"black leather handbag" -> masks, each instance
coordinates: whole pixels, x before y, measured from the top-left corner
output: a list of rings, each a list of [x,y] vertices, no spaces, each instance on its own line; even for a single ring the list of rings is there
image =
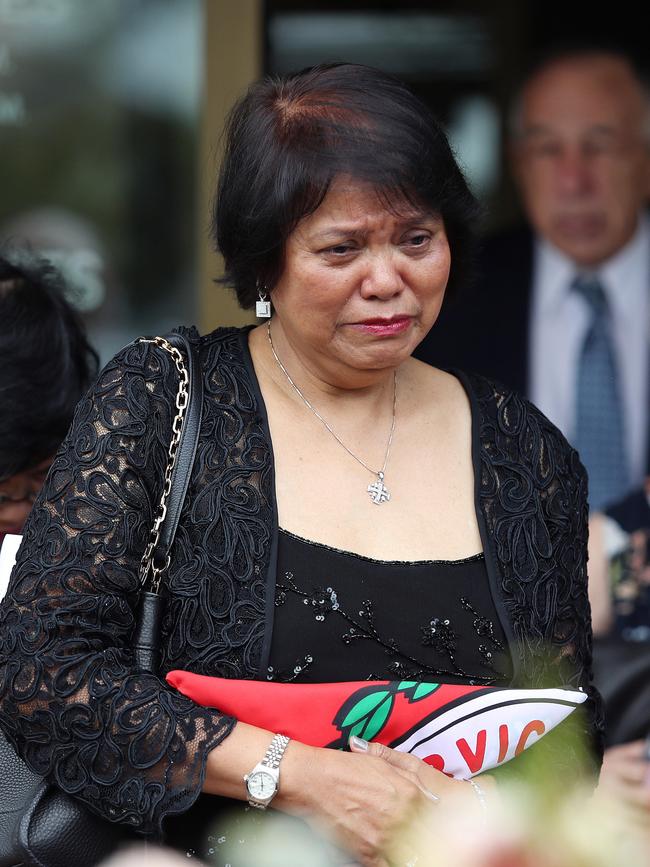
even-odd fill
[[[594,682],[604,701],[606,732],[606,747],[646,738],[650,733],[650,642],[626,641],[617,637],[593,639],[593,666]]]
[[[0,807],[0,867],[92,867],[124,843],[135,840],[134,832],[103,819],[45,779],[31,772],[0,731],[0,773],[2,792]],[[171,354],[180,376],[169,456],[163,492],[140,569],[141,585],[140,605],[134,639],[134,651],[137,668],[156,674],[158,666],[163,598],[160,593],[161,582],[169,563],[170,552],[194,462],[202,412],[202,377],[192,349],[184,335],[174,333],[164,338],[154,338],[150,341]]]

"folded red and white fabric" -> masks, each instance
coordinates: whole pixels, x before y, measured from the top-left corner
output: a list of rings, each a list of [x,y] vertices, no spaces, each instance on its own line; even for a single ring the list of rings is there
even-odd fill
[[[528,748],[567,717],[587,696],[584,692],[564,689],[522,689],[404,681],[369,681],[325,683],[281,683],[211,677],[175,669],[167,674],[168,683],[199,704],[216,707],[244,722],[283,734],[313,746],[345,748],[351,735],[380,742],[395,749],[412,753],[450,776],[465,780],[506,762]]]

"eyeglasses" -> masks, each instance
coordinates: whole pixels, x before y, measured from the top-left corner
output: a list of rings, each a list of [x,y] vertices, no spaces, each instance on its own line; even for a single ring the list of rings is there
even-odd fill
[[[0,493],[0,507],[10,503],[14,504],[21,503],[26,501],[32,504],[34,503],[38,495],[38,491],[25,491],[21,496],[15,497],[10,496],[1,492]]]
[[[27,503],[31,506],[35,501],[43,485],[53,458],[49,457],[29,469],[20,472],[12,476],[3,478],[0,482],[0,508],[14,504]]]

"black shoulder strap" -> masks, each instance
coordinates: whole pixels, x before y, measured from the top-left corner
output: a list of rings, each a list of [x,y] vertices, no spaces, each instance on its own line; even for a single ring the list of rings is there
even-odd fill
[[[189,376],[188,391],[188,403],[183,421],[176,459],[171,479],[171,490],[168,498],[166,514],[160,528],[159,541],[153,553],[154,565],[158,568],[164,567],[173,543],[182,507],[189,484],[197,447],[202,415],[203,397],[203,382],[198,356],[188,339],[182,333],[174,332],[165,338],[182,353],[187,363]]]

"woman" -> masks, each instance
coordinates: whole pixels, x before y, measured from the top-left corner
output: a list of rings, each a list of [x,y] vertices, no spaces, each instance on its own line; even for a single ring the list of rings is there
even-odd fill
[[[14,250],[11,256],[0,256],[0,414],[0,546],[6,533],[20,533],[34,501],[42,485],[53,456],[64,437],[72,419],[74,407],[97,371],[97,357],[87,342],[82,324],[65,299],[61,277],[47,262]]]
[[[413,360],[410,354],[435,322],[445,294],[464,278],[476,206],[438,125],[404,86],[374,69],[336,64],[255,85],[233,111],[216,204],[215,236],[243,308],[273,306],[271,321],[252,329],[220,329],[205,337],[190,333],[200,353],[205,389],[200,441],[170,570],[163,667],[234,678],[330,681],[392,676],[534,686],[563,684],[590,690],[588,608],[585,583],[586,481],[577,457],[554,427],[527,402],[480,378],[438,371]],[[263,805],[270,792],[247,789],[244,779],[263,758],[274,734],[180,699],[155,677],[134,673],[129,649],[138,567],[164,475],[176,383],[173,365],[149,344],[134,344],[108,365],[83,403],[31,517],[3,617],[2,723],[25,757],[103,815],[145,830],[162,822],[178,841],[196,811],[216,812],[214,795]],[[490,800],[491,784],[456,783],[413,757],[357,741],[352,753],[274,741],[282,775],[272,806],[323,822],[353,857],[365,865],[384,865],[384,845],[409,812],[438,798],[436,809],[461,798]],[[582,759],[550,734],[543,743],[557,776],[576,777],[580,762],[598,768],[600,720],[594,694],[574,726],[595,742],[594,755]],[[31,699],[38,688],[48,712],[38,716]],[[510,763],[525,772],[525,754]]]

